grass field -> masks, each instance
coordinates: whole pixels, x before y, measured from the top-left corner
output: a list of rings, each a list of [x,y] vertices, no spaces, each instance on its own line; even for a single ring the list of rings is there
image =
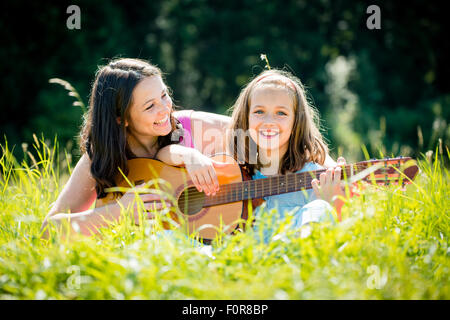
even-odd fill
[[[57,147],[49,147],[36,138],[33,153],[27,153],[26,162],[18,163],[12,156],[7,144],[2,145],[3,153],[0,163],[0,299],[450,299],[450,246],[450,182],[448,169],[442,164],[450,158],[448,150],[434,152],[433,156],[418,161],[421,170],[415,181],[402,191],[396,186],[366,188],[360,196],[352,198],[342,209],[343,220],[336,225],[326,224],[315,225],[310,235],[302,239],[287,228],[287,222],[280,224],[271,242],[267,244],[259,242],[251,230],[236,236],[225,236],[211,246],[201,248],[194,245],[179,231],[169,235],[157,231],[155,225],[148,221],[136,227],[125,221],[103,231],[101,236],[61,238],[55,234],[47,241],[40,239],[40,227],[50,205],[56,198],[71,170],[70,160],[59,156]]]

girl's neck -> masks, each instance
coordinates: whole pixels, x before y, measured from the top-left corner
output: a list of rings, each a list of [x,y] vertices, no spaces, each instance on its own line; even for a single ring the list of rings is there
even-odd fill
[[[128,132],[127,139],[128,145],[132,153],[137,157],[150,158],[154,158],[158,151],[158,137],[138,137],[129,133]]]
[[[259,161],[264,166],[260,168],[260,172],[266,176],[277,175],[280,171],[281,160],[284,156],[288,148],[284,148],[284,150],[262,150],[258,153]]]

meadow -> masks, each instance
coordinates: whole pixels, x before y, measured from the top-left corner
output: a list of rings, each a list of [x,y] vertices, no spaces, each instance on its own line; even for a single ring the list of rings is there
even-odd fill
[[[91,237],[73,235],[63,238],[54,229],[49,240],[42,239],[40,230],[42,222],[70,174],[73,164],[67,152],[59,150],[57,140],[49,142],[36,137],[33,146],[23,145],[25,159],[19,163],[13,156],[7,142],[3,143],[0,164],[0,299],[446,299],[450,299],[450,216],[450,179],[448,169],[444,164],[450,160],[449,150],[440,148],[417,159],[420,171],[416,179],[403,190],[398,186],[367,186],[360,195],[350,199],[342,210],[342,221],[334,225],[327,223],[314,225],[310,234],[304,238],[288,228],[289,219],[278,223],[274,235],[269,243],[265,244],[258,240],[260,236],[251,230],[232,236],[224,235],[208,246],[195,245],[180,232],[164,233],[151,221],[144,221],[140,226],[133,226],[127,218],[108,229],[103,229],[100,235]]]

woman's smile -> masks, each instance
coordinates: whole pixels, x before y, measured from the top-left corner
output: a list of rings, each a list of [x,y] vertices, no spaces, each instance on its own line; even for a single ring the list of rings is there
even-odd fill
[[[169,115],[166,115],[163,119],[154,122],[154,125],[158,127],[164,127],[168,125],[169,125]]]

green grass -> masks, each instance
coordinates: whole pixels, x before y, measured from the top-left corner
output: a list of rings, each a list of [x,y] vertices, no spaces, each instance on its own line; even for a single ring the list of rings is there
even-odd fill
[[[404,192],[395,186],[376,189],[370,186],[358,197],[353,197],[343,209],[343,221],[334,226],[327,224],[315,225],[309,237],[300,238],[286,228],[286,223],[281,223],[272,241],[266,245],[256,241],[257,236],[251,231],[234,236],[225,236],[212,246],[211,252],[192,245],[181,233],[175,232],[173,236],[157,232],[149,220],[137,227],[125,221],[103,231],[101,236],[73,238],[72,242],[55,234],[47,241],[40,239],[40,227],[51,203],[55,201],[70,172],[70,162],[58,156],[58,149],[35,139],[34,158],[28,152],[26,162],[17,163],[5,142],[0,163],[0,299],[450,299],[449,198],[449,171],[443,164],[450,156],[437,153],[432,160],[419,159],[420,173],[415,180]]]

